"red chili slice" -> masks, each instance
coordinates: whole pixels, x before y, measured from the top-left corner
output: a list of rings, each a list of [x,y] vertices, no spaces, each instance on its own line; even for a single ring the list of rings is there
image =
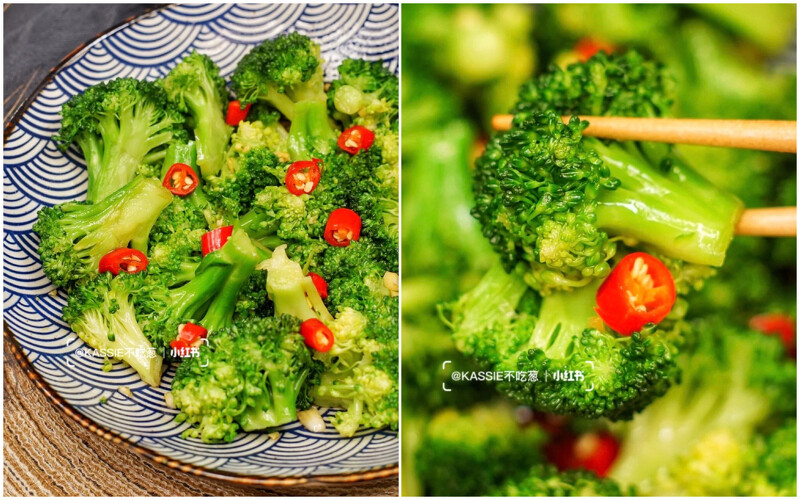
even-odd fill
[[[285,183],[290,193],[297,195],[310,194],[317,186],[321,176],[320,164],[322,160],[316,159],[309,161],[299,161],[292,163],[287,171],[285,178]]]
[[[578,54],[580,61],[584,62],[588,60],[596,54],[601,51],[611,54],[615,50],[614,46],[603,41],[591,38],[584,38],[579,40],[574,47],[575,52]]]
[[[190,322],[185,324],[178,334],[178,339],[184,340],[191,346],[196,346],[200,344],[202,339],[207,338],[208,330],[202,326]]]
[[[146,256],[138,250],[127,248],[120,248],[110,252],[102,257],[99,262],[99,273],[111,272],[115,276],[122,272],[133,274],[145,270],[148,265],[148,260]]]
[[[185,196],[190,194],[196,189],[199,184],[199,178],[195,171],[188,165],[180,163],[175,163],[168,170],[163,181],[163,185],[174,194],[180,196]]]
[[[601,285],[596,296],[597,306],[595,310],[607,325],[622,335],[628,336],[640,330],[645,324],[661,322],[671,310],[676,300],[676,289],[671,273],[660,260],[646,253],[637,252],[625,256]]]
[[[595,472],[599,477],[605,477],[609,472],[619,453],[620,445],[616,438],[607,432],[599,432],[578,436],[571,434],[553,439],[545,448],[547,459],[560,470],[585,469]]]
[[[228,125],[235,126],[239,125],[240,122],[245,120],[248,114],[252,104],[247,104],[243,109],[239,100],[234,100],[229,103],[226,116],[226,122]]]
[[[340,136],[338,140],[338,146],[343,150],[351,154],[355,154],[362,150],[368,150],[374,142],[375,134],[370,130],[362,126],[354,126],[345,130]]]
[[[201,239],[201,243],[203,256],[207,255],[207,254],[217,250],[223,246],[232,234],[233,226],[226,226],[214,229],[204,234]]]
[[[309,271],[308,275],[311,279],[321,298],[325,300],[328,296],[328,291],[327,282],[319,275]]]
[[[749,322],[750,328],[768,335],[778,335],[780,338],[788,355],[795,359],[797,355],[796,338],[796,324],[794,320],[785,314],[779,313],[766,313],[752,317]]]
[[[318,319],[314,318],[304,321],[301,325],[300,332],[304,339],[307,346],[320,352],[327,352],[333,347],[334,341],[334,337],[332,331]]]
[[[340,208],[333,211],[330,215],[326,224],[324,233],[324,237],[330,245],[340,247],[349,246],[351,241],[356,241],[360,238],[361,222],[360,217],[352,210],[345,208]]]

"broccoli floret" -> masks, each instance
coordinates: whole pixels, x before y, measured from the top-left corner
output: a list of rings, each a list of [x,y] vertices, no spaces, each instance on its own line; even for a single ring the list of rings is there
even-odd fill
[[[218,177],[208,177],[204,186],[204,190],[212,204],[219,208],[230,225],[251,209],[257,192],[268,186],[277,186],[281,184],[286,171],[287,165],[280,162],[276,155],[264,147],[258,147],[247,151],[236,159],[232,164],[236,170],[230,171],[225,167],[222,174]],[[285,190],[285,186],[279,186]]]
[[[507,404],[477,405],[464,414],[450,408],[437,412],[429,422],[416,453],[416,470],[426,496],[477,496],[482,495],[508,478],[521,478],[530,467],[543,459],[541,449],[546,440],[546,433],[536,425],[521,427],[516,422],[513,408]]]
[[[721,266],[743,204],[732,195],[716,188],[686,165],[672,150],[662,145],[609,142],[581,136],[586,123],[573,116],[567,125],[561,122],[561,115],[580,114],[638,116],[659,116],[669,101],[662,69],[643,60],[634,52],[620,57],[601,54],[565,70],[555,68],[521,90],[512,129],[494,136],[476,165],[474,188],[477,202],[472,214],[481,221],[483,231],[509,270],[522,263],[528,267],[527,283],[543,292],[584,286],[595,278],[603,278],[611,271],[607,261],[614,256],[619,240],[650,245],[667,256],[694,264]]]
[[[764,485],[773,480],[768,466],[763,471],[757,466],[748,464],[749,442],[757,436],[759,429],[776,419],[794,416],[796,411],[796,367],[785,355],[779,339],[758,333],[746,331],[719,321],[709,320],[694,324],[690,335],[686,335],[688,346],[680,357],[682,381],[630,422],[621,425],[616,430],[623,438],[621,450],[608,476],[625,486],[633,486],[643,495],[744,495],[739,489],[749,487],[742,475],[745,471],[764,472]],[[783,484],[775,484],[776,492]]]
[[[363,60],[345,59],[338,68],[340,78],[332,82],[328,95],[328,106],[333,116],[347,126],[360,125],[373,130],[384,128],[397,130],[397,120],[399,112],[399,79],[380,62],[371,62]]]
[[[296,32],[265,41],[251,50],[239,63],[232,77],[233,86],[242,104],[265,101],[280,111],[291,123],[288,141],[288,148],[292,160],[309,160],[314,156],[327,153],[330,149],[330,143],[337,137],[327,117],[327,97],[324,91],[323,62],[320,56],[320,46]]]
[[[374,170],[383,193],[380,202],[387,228],[392,235],[396,237],[399,226],[398,190],[399,184],[399,140],[398,136],[399,82],[397,77],[379,62],[347,59],[339,67],[340,79],[332,82],[328,95],[328,105],[333,116],[343,122],[346,126],[359,125],[369,128],[377,135],[373,146],[381,151],[381,165]]]
[[[617,483],[612,480],[601,478],[591,472],[584,470],[574,470],[559,472],[553,465],[545,464],[539,464],[531,468],[523,479],[515,480],[510,480],[489,492],[493,496],[516,497],[585,497],[590,496],[613,497],[623,496],[623,492]]]
[[[148,257],[150,269],[167,275],[170,286],[186,282],[192,278],[202,259],[201,238],[209,229],[206,219],[202,210],[185,197],[176,197],[161,213],[149,233]]]
[[[225,163],[225,154],[232,128],[226,124],[223,113],[227,102],[227,92],[224,79],[220,76],[218,67],[208,56],[200,54],[195,51],[176,65],[160,83],[165,90],[172,105],[182,112],[190,115],[197,148],[197,162],[204,177],[218,174]]]
[[[757,437],[752,447],[751,458],[752,465],[745,471],[745,477],[735,494],[751,496],[789,496],[793,497],[797,495],[797,421],[793,417],[785,421],[781,427],[768,435]]]
[[[67,304],[63,311],[63,318],[79,336],[83,340],[93,348],[99,350],[109,357],[119,359],[125,362],[138,372],[144,382],[155,387],[159,386],[162,370],[162,358],[144,334],[136,316],[133,301],[142,279],[140,275],[123,273],[115,278],[109,273],[105,273],[75,288],[69,295]]]
[[[274,316],[274,306],[272,302],[264,292],[267,275],[266,271],[256,271],[250,277],[240,291],[235,305],[234,322],[237,322],[252,318],[258,318]]]
[[[283,186],[270,186],[263,189],[255,195],[251,210],[240,219],[241,227],[248,232],[252,238],[270,248],[275,248],[285,242],[304,242],[308,237],[308,227],[305,203],[309,196],[305,195],[297,196],[291,193]]]
[[[253,273],[259,260],[259,254],[244,230],[235,227],[233,233],[223,247],[204,256],[192,279],[178,288],[167,288],[173,278],[168,274],[151,273],[147,286],[143,287],[137,297],[137,309],[142,319],[144,332],[154,345],[166,347],[177,337],[179,325],[191,321],[198,323],[207,329],[210,334],[217,330],[231,325],[239,292]]]
[[[57,140],[64,149],[74,142],[78,144],[86,160],[89,182],[87,196],[88,202],[98,202],[129,183],[143,164],[158,161],[163,157],[163,146],[185,135],[181,128],[182,117],[168,105],[166,94],[157,84],[129,78],[122,78],[90,87],[82,94],[74,96],[63,106],[61,128]]]
[[[184,432],[183,437],[201,438],[204,442],[232,441],[239,429],[249,432],[279,426],[296,420],[296,410],[310,407],[309,389],[316,382],[320,366],[312,358],[299,333],[300,322],[294,318],[283,315],[270,318],[249,319],[215,332],[209,339],[209,343],[200,347],[199,355],[183,361],[176,373],[171,390],[175,404],[181,411],[176,420],[189,422],[193,427]]]
[[[56,286],[66,287],[72,283],[97,275],[99,262],[102,257],[111,251],[133,243],[133,247],[146,249],[147,235],[161,212],[172,201],[173,195],[156,180],[151,178],[138,177],[96,204],[69,202],[56,206],[42,208],[32,229],[40,236],[38,251],[41,258],[44,272]]]
[[[599,282],[570,292],[555,292],[542,298],[527,287],[519,273],[506,273],[498,262],[486,274],[478,286],[444,309],[458,349],[492,371],[511,372],[513,376],[498,383],[498,389],[510,397],[535,409],[551,413],[577,415],[593,418],[628,419],[665,392],[680,374],[674,359],[683,324],[678,321],[665,330],[671,322],[662,322],[661,329],[648,328],[627,337],[596,329],[595,297]],[[565,372],[582,372],[583,376],[572,380],[559,380],[554,376]],[[529,381],[531,372],[536,372],[537,380]]]
[[[237,168],[236,162],[244,155],[253,149],[265,147],[274,153],[283,162],[289,161],[289,156],[287,148],[288,132],[278,120],[266,121],[252,119],[248,121],[241,121],[232,137],[231,147],[228,151],[226,163],[227,173],[235,172]],[[221,175],[227,175],[224,170]]]

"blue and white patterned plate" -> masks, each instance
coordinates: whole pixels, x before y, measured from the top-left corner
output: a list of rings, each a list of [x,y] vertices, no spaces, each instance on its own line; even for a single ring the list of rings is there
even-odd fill
[[[339,62],[347,57],[385,61],[392,70],[398,71],[399,14],[397,5],[298,5],[226,5],[176,5],[150,12],[100,36],[62,62],[19,111],[5,132],[4,165],[4,303],[5,335],[11,340],[13,350],[38,386],[72,417],[99,434],[169,466],[190,472],[242,482],[267,485],[295,484],[309,480],[353,481],[396,474],[399,450],[396,432],[365,430],[350,438],[341,438],[331,426],[323,433],[311,433],[296,422],[280,428],[280,439],[274,440],[263,434],[241,434],[232,443],[211,445],[179,438],[186,425],[173,422],[176,411],[165,406],[164,395],[168,390],[176,368],[170,368],[157,389],[141,382],[133,370],[122,363],[115,363],[112,372],[102,372],[103,360],[84,353],[84,344],[61,319],[61,309],[67,300],[63,291],[56,290],[43,274],[37,253],[38,237],[30,231],[40,207],[85,197],[87,181],[84,161],[75,149],[62,154],[50,138],[59,130],[61,106],[73,95],[92,85],[121,76],[152,80],[163,76],[193,49],[210,56],[228,77],[241,57],[258,42],[294,30],[320,43],[326,64],[326,81],[335,78]],[[128,398],[117,389],[128,386],[134,395]],[[326,410],[323,417],[329,421],[335,410]]]

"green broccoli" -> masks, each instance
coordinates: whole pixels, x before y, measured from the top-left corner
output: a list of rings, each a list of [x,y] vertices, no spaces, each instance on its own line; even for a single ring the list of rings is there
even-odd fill
[[[105,356],[122,360],[136,370],[144,382],[155,387],[159,385],[162,372],[162,356],[153,346],[144,334],[136,316],[134,304],[136,293],[142,285],[142,275],[122,273],[115,278],[109,273],[105,273],[92,280],[78,286],[69,294],[67,304],[63,311],[63,318],[78,335],[82,339],[93,348],[98,350]]]
[[[73,97],[63,106],[61,128],[56,139],[64,149],[74,142],[78,144],[86,160],[89,180],[87,198],[88,202],[98,202],[128,184],[134,177],[142,164],[155,162],[163,157],[165,146],[175,139],[185,136],[182,126],[182,117],[168,105],[165,91],[157,84],[128,78],[121,78],[89,87],[84,93]]]
[[[194,277],[178,288],[167,288],[174,277],[168,273],[150,273],[148,283],[140,289],[136,299],[136,305],[145,334],[155,346],[166,347],[177,337],[179,325],[191,321],[198,323],[211,333],[232,324],[236,301],[239,293],[253,273],[259,260],[259,253],[243,230],[235,227],[233,233],[223,247],[206,255],[197,268]]]
[[[707,320],[693,325],[692,335],[687,335],[688,346],[679,358],[682,375],[682,382],[628,423],[620,424],[616,431],[623,437],[622,448],[608,476],[625,486],[632,486],[644,495],[702,495],[707,496],[748,494],[742,488],[765,488],[774,480],[774,495],[793,484],[784,480],[789,471],[782,464],[774,468],[765,462],[761,465],[752,464],[751,450],[760,430],[775,420],[794,416],[796,411],[796,366],[785,356],[783,346],[776,338],[730,326],[720,321]],[[754,483],[744,477],[745,473],[762,478]],[[779,452],[776,448],[775,461],[782,463]]]
[[[281,245],[275,249],[271,257],[259,264],[258,269],[267,271],[266,290],[269,298],[273,302],[276,314],[293,316],[303,321],[313,318],[318,319],[327,324],[333,322],[333,317],[329,312],[310,277],[306,276],[299,264],[287,257],[285,245]]]
[[[473,213],[481,222],[483,231],[509,270],[520,264],[527,266],[526,282],[545,293],[583,286],[610,273],[609,259],[613,258],[619,241],[649,244],[664,255],[696,264],[721,266],[742,208],[740,200],[718,189],[691,169],[667,147],[662,145],[607,142],[581,136],[586,123],[574,116],[567,125],[561,122],[561,115],[579,114],[637,116],[660,116],[668,103],[666,78],[659,67],[630,52],[621,56],[596,55],[587,62],[570,66],[566,71],[556,68],[521,89],[512,130],[495,135],[476,164],[474,188],[476,203]]]
[[[319,386],[315,390],[315,400],[318,404],[342,407],[348,411],[336,415],[333,424],[342,435],[352,435],[359,426],[379,428],[387,425],[396,428],[398,421],[399,358],[398,353],[399,342],[398,335],[399,301],[397,295],[397,274],[397,247],[390,244],[382,245],[365,236],[346,247],[329,247],[322,256],[316,271],[329,282],[328,308],[336,314],[336,320],[329,325],[334,334],[335,344],[331,351],[314,355],[325,363],[326,369]]]
[[[556,292],[541,298],[527,286],[520,273],[506,273],[498,262],[486,274],[477,287],[463,295],[459,300],[443,309],[458,349],[492,371],[512,373],[498,383],[498,389],[513,399],[545,412],[585,416],[592,418],[629,419],[659,396],[663,395],[678,376],[679,372],[674,359],[683,326],[680,321],[665,320],[658,329],[649,327],[628,337],[620,337],[613,333],[596,329],[594,306],[599,281],[571,292]],[[569,380],[558,380],[555,376],[566,372],[581,372],[584,376]],[[529,380],[531,372],[536,372],[536,381]]]
[[[159,215],[149,233],[148,258],[150,268],[168,276],[170,286],[187,282],[193,278],[202,258],[201,238],[209,229],[206,219],[202,210],[185,197],[175,197],[172,202]]]
[[[278,186],[289,194],[282,182],[288,165],[281,163],[275,154],[265,147],[258,147],[248,151],[235,161],[235,172],[223,167],[223,173],[218,177],[207,177],[204,186],[204,190],[211,203],[218,208],[229,224],[233,223],[251,209],[258,192],[268,186]]]
[[[328,105],[333,117],[347,125],[361,125],[374,131],[383,128],[396,130],[399,111],[399,79],[380,62],[371,62],[363,60],[345,59],[338,68],[340,79],[332,81],[328,96]]]
[[[517,424],[512,406],[502,403],[481,405],[472,408],[467,412],[461,413],[451,408],[443,409],[433,416],[424,432],[415,457],[416,467],[425,495],[436,496],[475,496],[482,495],[508,478],[521,479],[531,466],[544,460],[541,451],[546,439],[546,433],[536,425],[521,427]]]
[[[96,276],[100,259],[110,251],[127,246],[132,243],[134,248],[146,249],[147,235],[161,212],[174,198],[156,179],[137,177],[96,204],[69,202],[57,206],[41,208],[32,230],[40,236],[38,251],[41,258],[44,272],[56,286],[65,287],[75,282]]]
[[[233,87],[243,105],[261,100],[265,101],[280,111],[291,123],[288,141],[288,149],[292,160],[309,160],[314,156],[327,153],[330,149],[330,143],[337,138],[327,115],[327,97],[324,91],[323,62],[320,57],[320,46],[296,32],[262,42],[241,59],[232,77]]]
[[[203,177],[217,175],[225,164],[225,155],[232,128],[225,123],[224,109],[227,104],[227,92],[224,79],[219,75],[219,69],[210,58],[195,51],[175,66],[160,83],[166,91],[169,101],[181,112],[189,114],[194,131],[197,150],[197,161]]]
[[[312,358],[299,333],[300,322],[292,317],[281,315],[277,317],[250,319],[219,330],[209,337],[209,343],[200,347],[198,356],[185,359],[178,368],[171,388],[175,404],[181,411],[176,420],[189,423],[193,426],[184,432],[183,437],[201,438],[203,442],[232,441],[239,429],[247,432],[276,427],[296,420],[297,409],[307,409],[311,403],[309,389],[316,383],[320,367]]]
[[[553,465],[545,464],[539,464],[532,467],[524,478],[509,480],[489,493],[493,496],[516,497],[570,497],[574,496],[581,497],[593,496],[612,497],[623,496],[623,491],[614,480],[600,478],[593,473],[585,470],[574,470],[559,472]]]
[[[340,78],[332,82],[328,95],[328,106],[333,116],[343,122],[345,126],[360,125],[372,130],[376,134],[374,146],[381,151],[381,165],[375,170],[381,188],[386,194],[380,201],[386,225],[390,232],[396,237],[399,226],[399,207],[398,203],[399,175],[398,126],[399,104],[399,82],[397,77],[380,63],[362,60],[346,59],[339,67]]]

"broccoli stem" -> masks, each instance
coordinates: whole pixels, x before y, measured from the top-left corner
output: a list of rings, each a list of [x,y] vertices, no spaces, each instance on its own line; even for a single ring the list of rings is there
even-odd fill
[[[173,133],[163,130],[173,125],[169,120],[157,120],[158,111],[149,103],[139,103],[127,107],[119,116],[107,115],[100,120],[98,125],[105,146],[102,164],[105,166],[97,171],[94,179],[90,179],[87,200],[93,202],[100,201],[132,180],[148,152],[169,142],[173,138]]]
[[[673,161],[674,168],[667,173],[654,166],[639,152],[619,144],[604,145],[600,140],[586,138],[587,143],[597,152],[614,177],[619,178],[622,187],[612,190],[604,190],[599,196],[596,211],[597,225],[612,236],[624,236],[652,245],[666,254],[695,264],[721,266],[724,261],[726,250],[733,236],[734,229],[742,210],[741,202],[713,186],[696,174],[690,174],[683,162]]]
[[[558,291],[543,297],[541,303],[537,322],[530,338],[526,350],[536,348],[543,350],[548,358],[555,359],[562,359],[568,356],[575,340],[582,331],[589,327],[590,320],[595,316],[596,294],[602,280],[593,280],[590,284],[570,292]]]
[[[269,387],[240,415],[239,420],[240,425],[244,431],[249,432],[278,426],[297,420],[297,398],[310,370],[304,369],[293,381],[280,370],[273,370],[264,374],[264,385]]]
[[[294,111],[294,118],[291,123],[288,141],[288,150],[293,161],[306,160],[312,159],[314,153],[325,154],[330,150],[330,141],[335,140],[336,136],[331,126],[327,113],[327,105],[324,101],[302,101],[295,104]]]

